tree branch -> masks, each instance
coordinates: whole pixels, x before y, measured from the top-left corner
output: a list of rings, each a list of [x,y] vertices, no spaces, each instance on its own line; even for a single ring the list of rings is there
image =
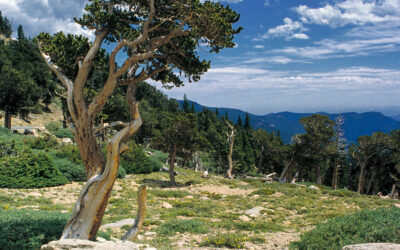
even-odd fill
[[[77,117],[76,110],[74,104],[74,99],[73,94],[74,88],[74,84],[62,71],[58,66],[51,61],[51,57],[43,52],[39,41],[38,43],[38,47],[41,55],[44,59],[49,68],[55,73],[57,77],[61,82],[67,90],[67,104],[69,112],[74,123],[75,122],[76,122],[78,118]]]
[[[94,134],[98,134],[100,131],[110,128],[118,126],[125,127],[129,126],[128,125],[128,124],[121,121],[116,121],[109,124],[107,124],[101,123],[100,125],[94,129]]]
[[[93,61],[97,54],[100,49],[101,45],[108,33],[108,29],[106,28],[101,31],[96,37],[94,42],[91,46],[85,57],[81,63],[80,62],[78,74],[75,80],[75,84],[73,93],[74,97],[74,102],[77,109],[77,114],[82,114],[86,109],[86,107],[83,95],[83,89],[85,84],[86,84],[89,73],[92,66]]]

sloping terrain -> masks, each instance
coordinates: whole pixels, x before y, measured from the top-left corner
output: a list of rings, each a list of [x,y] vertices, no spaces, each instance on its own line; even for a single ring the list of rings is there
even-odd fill
[[[148,245],[162,249],[202,248],[229,247],[236,248],[243,247],[249,249],[284,249],[293,241],[298,240],[301,233],[309,230],[330,218],[363,209],[369,209],[392,206],[397,201],[389,200],[383,200],[376,196],[367,196],[344,190],[331,190],[326,187],[316,190],[301,186],[290,184],[280,185],[276,183],[266,183],[253,179],[245,179],[229,180],[220,176],[212,176],[207,179],[201,178],[201,173],[190,170],[178,168],[179,175],[177,176],[178,186],[173,188],[168,186],[168,174],[159,172],[145,175],[129,175],[124,179],[118,179],[115,186],[105,214],[104,224],[135,217],[136,203],[136,194],[139,186],[145,183],[148,187],[148,209],[144,227],[140,233],[137,243]],[[71,212],[75,201],[84,183],[72,183],[63,186],[39,189],[0,189],[1,209],[18,209],[25,208],[39,210],[61,211],[67,213]],[[128,229],[129,225],[104,229],[114,237],[118,238]]]

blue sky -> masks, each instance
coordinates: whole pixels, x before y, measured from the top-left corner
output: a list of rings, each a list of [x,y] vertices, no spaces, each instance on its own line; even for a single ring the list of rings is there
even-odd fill
[[[283,111],[307,112],[318,111],[337,112],[341,106],[343,110],[363,110],[368,107],[400,106],[400,0],[351,0],[321,1],[279,0],[221,0],[221,4],[227,4],[242,15],[239,23],[244,29],[235,39],[237,48],[227,49],[216,55],[210,55],[199,49],[199,55],[212,61],[212,67],[199,82],[163,92],[174,98],[182,99],[184,92],[191,99],[204,105],[237,108],[258,114]],[[52,32],[60,31],[90,35],[72,22],[72,16],[80,16],[85,1],[71,0],[67,4],[60,0],[0,0],[0,10],[13,21],[13,25],[22,24],[29,35],[35,35],[40,31]]]

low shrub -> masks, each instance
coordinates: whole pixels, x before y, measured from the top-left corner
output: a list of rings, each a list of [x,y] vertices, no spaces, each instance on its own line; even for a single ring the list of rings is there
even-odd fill
[[[125,169],[127,174],[146,174],[161,170],[162,164],[155,159],[151,159],[147,156],[142,147],[130,141],[128,151],[122,154],[121,159],[120,165]]]
[[[35,153],[30,150],[22,151],[18,156],[6,156],[0,158],[0,188],[38,188],[62,185],[68,183],[68,181],[55,166],[52,159],[47,154],[42,152],[38,153]]]
[[[73,144],[67,144],[60,146],[56,154],[56,157],[61,158],[65,158],[69,160],[71,162],[75,164],[82,165],[82,162],[79,150],[77,146]]]
[[[167,222],[163,224],[159,227],[157,229],[158,234],[166,236],[171,236],[175,235],[176,232],[182,233],[187,232],[192,233],[203,234],[209,232],[209,227],[203,221],[195,219],[186,220],[182,220],[178,219],[176,220],[172,220]]]
[[[276,193],[276,191],[270,188],[263,188],[252,192],[250,195],[261,195],[266,196]]]
[[[57,146],[58,145],[58,141],[51,135],[46,134],[44,137],[27,137],[23,139],[23,142],[31,148],[34,149],[40,150],[51,149]]]
[[[70,215],[57,212],[24,210],[14,210],[0,211],[0,249],[39,249],[41,245],[51,241],[56,240],[60,237],[64,227]]]
[[[399,235],[400,229],[400,208],[382,208],[384,209],[370,210],[363,210],[356,213],[334,218],[325,223],[319,225],[314,229],[301,235],[300,241],[291,243],[290,249],[340,249],[345,245],[365,243],[383,243],[387,242],[394,243],[400,243],[400,239]]]
[[[59,239],[70,215],[68,214],[52,211],[39,211],[23,209],[19,210],[14,210],[0,211],[0,249],[8,250],[15,249],[40,249],[40,246],[54,240]],[[106,232],[98,231],[97,236],[110,240],[110,232]]]
[[[45,125],[46,129],[54,135],[59,138],[67,138],[74,139],[74,136],[70,130],[66,128],[63,128],[61,124],[56,122],[50,122],[46,124]]]
[[[70,182],[75,181],[79,182],[82,181],[86,181],[86,173],[84,169],[84,166],[80,164],[75,164],[64,158],[59,158],[55,157],[54,160],[55,164],[64,177],[68,179]]]
[[[207,237],[200,245],[201,246],[211,246],[219,248],[225,247],[230,248],[239,249],[244,248],[244,244],[246,241],[246,237],[240,234],[236,233],[228,233],[226,234],[219,234],[212,236]]]

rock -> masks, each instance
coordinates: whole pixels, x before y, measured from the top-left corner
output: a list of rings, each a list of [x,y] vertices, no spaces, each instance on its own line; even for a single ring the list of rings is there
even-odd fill
[[[73,143],[72,139],[70,138],[62,138],[61,140],[63,144],[68,144]]]
[[[320,190],[319,188],[313,185],[312,185],[308,187],[309,189]]]
[[[147,236],[156,236],[157,233],[155,232],[145,232],[144,235]]]
[[[122,250],[140,250],[135,243],[128,241],[120,241],[112,242],[114,241],[96,242],[87,240],[73,239],[61,239],[63,240],[53,241],[45,245],[41,246],[40,250],[67,250],[71,249],[76,250],[88,250],[86,249],[103,250],[115,249]]]
[[[35,130],[37,129],[30,128],[29,129],[25,129],[24,134],[25,135],[33,135],[35,137],[39,136],[38,135],[37,131]]]
[[[194,197],[191,195],[186,196],[185,198],[189,199],[193,199]]]
[[[245,214],[250,216],[251,217],[256,217],[260,216],[260,212],[265,209],[262,207],[256,207],[245,211]]]
[[[239,216],[239,219],[242,221],[247,222],[251,220],[250,218],[245,215],[241,215],[243,216]]]
[[[152,247],[147,247],[149,248],[145,248],[145,250],[158,250],[156,248]]]
[[[172,205],[166,202],[163,202],[162,204],[162,208],[164,208],[168,209],[172,208]]]
[[[133,225],[135,220],[131,218],[129,219],[125,219],[112,223],[106,224],[101,226],[101,229],[113,228],[117,227],[121,227],[127,225]]]
[[[101,237],[97,237],[96,240],[98,242],[106,242],[107,240]]]
[[[344,246],[342,249],[343,250],[375,250],[379,249],[386,250],[400,250],[400,244],[386,243],[368,243],[366,244],[360,244]]]
[[[395,207],[400,208],[400,204],[394,204]]]
[[[211,199],[205,196],[202,196],[198,199],[203,200],[208,200]]]
[[[25,133],[25,129],[12,129],[12,130],[14,133],[23,134]]]

